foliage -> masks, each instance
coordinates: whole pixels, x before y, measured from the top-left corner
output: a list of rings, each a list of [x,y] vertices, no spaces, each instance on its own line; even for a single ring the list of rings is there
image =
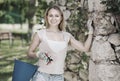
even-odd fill
[[[120,14],[120,0],[103,0],[101,3],[106,5],[107,9],[106,13],[107,12],[110,12],[114,14]]]
[[[41,23],[41,19],[43,18],[45,11],[48,6],[45,0],[38,0],[38,6],[35,6],[36,3],[34,2],[37,0],[4,0],[0,2],[0,23],[25,23],[27,18],[29,22],[32,22],[32,18],[34,15],[35,13],[37,17],[37,22],[40,23]]]
[[[71,27],[75,29],[76,27],[76,30],[70,31],[69,32],[73,33],[75,38],[78,39],[80,38],[78,38],[80,34],[85,32],[87,28],[86,27],[86,22],[88,18],[87,17],[88,13],[87,15],[87,10],[78,6],[77,5],[75,9],[74,7],[73,13],[71,13],[71,15],[68,21],[68,22],[71,26]],[[74,31],[75,31],[75,32],[74,33]]]
[[[4,0],[4,1],[0,3],[0,14],[1,12],[0,16],[0,20],[1,18],[0,23],[20,23],[25,22],[25,15],[27,10],[28,12],[28,7],[29,3],[28,5],[29,0]]]
[[[38,0],[38,6],[36,12],[37,19],[37,23],[42,24],[44,23],[42,22],[44,17],[45,10],[47,9],[49,5],[48,6],[45,0]]]
[[[77,27],[82,31],[80,32],[84,32],[84,28],[83,27],[85,26],[87,18],[87,11],[83,10],[85,9],[79,8],[72,14],[73,15],[69,18],[71,18],[71,21],[73,21],[73,26],[77,25]]]

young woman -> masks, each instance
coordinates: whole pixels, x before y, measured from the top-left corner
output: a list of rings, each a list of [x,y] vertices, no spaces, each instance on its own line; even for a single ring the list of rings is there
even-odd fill
[[[31,57],[35,58],[39,58],[38,65],[39,67],[37,71],[34,76],[32,81],[64,81],[63,72],[64,74],[64,64],[66,56],[67,49],[68,45],[70,45],[80,51],[85,51],[83,52],[89,51],[89,50],[92,40],[93,29],[91,25],[91,20],[88,21],[87,25],[89,29],[88,37],[85,43],[84,44],[79,41],[78,41],[69,33],[64,31],[64,18],[63,13],[58,6],[53,6],[49,8],[48,8],[46,12],[45,17],[46,29],[39,30],[35,35],[34,34],[33,40],[29,48],[28,52],[28,56]],[[38,46],[39,50],[40,51],[36,53],[35,50]]]

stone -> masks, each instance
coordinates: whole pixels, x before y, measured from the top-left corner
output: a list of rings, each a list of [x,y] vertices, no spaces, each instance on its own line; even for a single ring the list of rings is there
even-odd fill
[[[111,34],[108,39],[108,41],[112,44],[116,46],[119,46],[120,44],[120,34]]]
[[[66,20],[70,17],[71,13],[69,10],[65,10],[63,11],[65,20]]]
[[[59,0],[59,4],[63,6],[65,5],[67,1],[65,0]]]
[[[46,1],[48,5],[52,2],[54,2],[54,0],[46,0]]]
[[[67,71],[64,73],[65,81],[78,81],[77,78],[77,74],[76,74],[72,72]]]
[[[92,12],[97,10],[98,11],[102,11],[106,10],[106,9],[105,5],[100,4],[101,0],[88,0],[89,5],[88,3],[89,12]]]
[[[110,19],[108,17],[108,20],[105,18],[109,16],[105,16],[101,11],[101,13],[99,12],[95,12],[94,15],[94,23],[95,29],[94,33],[96,36],[99,35],[105,35],[103,36],[107,35],[106,36],[112,33],[115,33],[116,31],[116,29],[114,25],[112,24]],[[98,24],[98,22],[99,22],[99,23]]]
[[[88,71],[81,69],[79,72],[79,77],[84,81],[88,81]]]
[[[77,52],[70,54],[68,55],[69,59],[68,57],[69,61],[69,63],[79,63],[80,61],[81,60],[79,55],[77,54],[75,53]]]
[[[109,60],[108,59],[114,60],[115,59],[115,55],[114,50],[111,46],[111,45],[108,41],[98,40],[94,40],[92,45],[91,52],[92,50],[91,58],[94,60],[104,60],[102,59],[107,60],[105,59]]]
[[[79,70],[79,64],[69,64],[68,63],[67,68],[73,72],[78,72]]]

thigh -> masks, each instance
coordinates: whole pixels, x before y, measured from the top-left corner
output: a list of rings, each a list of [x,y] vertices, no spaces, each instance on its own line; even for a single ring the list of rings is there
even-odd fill
[[[63,75],[54,75],[50,81],[64,81],[64,79]]]
[[[47,76],[40,72],[36,72],[32,79],[32,81],[48,81],[48,80]]]

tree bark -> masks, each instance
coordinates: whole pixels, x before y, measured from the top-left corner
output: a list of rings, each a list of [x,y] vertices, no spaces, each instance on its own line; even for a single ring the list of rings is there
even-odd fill
[[[106,7],[102,4],[100,4],[101,0],[88,0],[89,14],[90,12],[89,17],[91,17],[93,18],[94,28],[94,37],[92,45],[90,58],[89,67],[89,81],[119,81],[120,79],[120,58],[119,60],[120,54],[120,35],[117,31],[117,25],[113,24],[115,23],[115,20],[112,14],[113,13],[105,13]]]

